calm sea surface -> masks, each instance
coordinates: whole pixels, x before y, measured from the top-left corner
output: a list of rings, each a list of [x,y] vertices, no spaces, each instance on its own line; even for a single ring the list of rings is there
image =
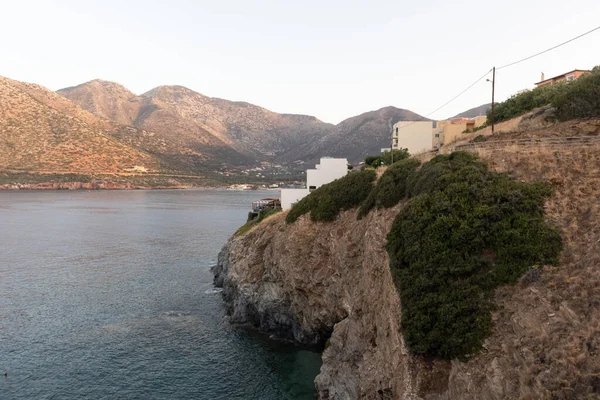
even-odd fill
[[[7,378],[0,374],[0,399],[314,399],[313,381],[320,368],[320,354],[270,341],[261,335],[230,326],[225,316],[220,295],[214,290],[209,267],[215,264],[218,252],[227,239],[245,220],[250,202],[258,198],[272,196],[273,192],[243,192],[199,190],[159,191],[25,192],[0,192],[0,372],[8,372]]]

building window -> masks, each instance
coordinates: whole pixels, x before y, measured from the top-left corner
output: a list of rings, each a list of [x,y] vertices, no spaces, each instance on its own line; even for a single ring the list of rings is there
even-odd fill
[[[573,73],[572,75],[568,75],[566,78],[567,81],[571,81],[575,80],[575,76]]]
[[[435,134],[435,137],[438,138],[439,138],[439,134]]]
[[[316,186],[309,186],[309,191],[312,191],[316,189]]]

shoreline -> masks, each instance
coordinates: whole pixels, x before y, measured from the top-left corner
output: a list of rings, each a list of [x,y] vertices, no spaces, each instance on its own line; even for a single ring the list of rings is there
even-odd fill
[[[143,190],[166,189],[187,189],[196,187],[201,188],[212,188],[214,187],[192,186],[145,186],[128,184],[124,184],[108,182],[43,182],[45,183],[29,184],[8,184],[0,185],[0,191],[10,191],[33,190],[39,191],[50,190],[133,190]]]
[[[251,189],[233,189],[228,186],[208,186],[184,185],[166,186],[162,185],[154,186],[148,186],[125,184],[121,184],[109,182],[45,182],[37,184],[6,184],[0,185],[0,192],[7,191],[41,191],[64,190],[68,191],[99,190],[170,190],[201,189],[222,190],[246,192],[266,190],[275,191],[274,189],[261,188]]]

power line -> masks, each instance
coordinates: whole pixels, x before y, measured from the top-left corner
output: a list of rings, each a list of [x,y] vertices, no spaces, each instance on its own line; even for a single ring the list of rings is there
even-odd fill
[[[466,88],[439,107],[433,111],[425,115],[425,117],[428,117],[440,110],[455,100],[474,86],[486,77],[493,70],[491,69],[490,69],[482,76]],[[398,127],[401,129],[405,128],[419,121],[413,121],[406,125],[405,125]]]
[[[533,58],[562,46],[580,38],[600,29],[600,26],[595,28],[582,34],[557,45],[545,50],[530,56],[505,65],[496,68],[496,70],[503,69]],[[488,71],[482,76],[462,91],[442,105],[433,111],[425,115],[425,117],[428,117],[440,110],[455,100],[463,94],[469,90],[478,83],[484,78],[491,72],[493,68]],[[404,125],[398,128],[405,128],[413,124],[418,121],[412,121],[410,124]]]
[[[564,42],[555,46],[535,54],[530,56],[511,63],[504,65],[495,69],[499,70],[517,64],[535,57],[548,52],[564,45],[573,41],[589,34],[597,30],[600,30],[600,26],[599,26],[595,28],[578,36]]]
[[[428,117],[433,114],[440,110],[455,100],[474,86],[478,83],[489,74],[492,70],[493,69],[490,69],[482,76],[469,86],[465,89],[438,108],[425,116]]]

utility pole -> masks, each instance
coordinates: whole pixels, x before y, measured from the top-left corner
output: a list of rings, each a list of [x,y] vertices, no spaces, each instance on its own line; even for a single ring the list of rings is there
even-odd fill
[[[492,97],[491,116],[491,123],[492,129],[491,127],[492,133],[493,135],[494,133],[494,125],[495,121],[494,112],[494,105],[495,85],[495,72],[496,68],[494,66],[493,68],[492,88]]]

